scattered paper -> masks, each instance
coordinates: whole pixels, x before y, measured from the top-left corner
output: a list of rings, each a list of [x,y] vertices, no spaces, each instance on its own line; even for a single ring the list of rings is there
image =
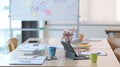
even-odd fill
[[[39,65],[43,64],[47,56],[38,56],[40,57],[30,58],[23,58],[11,59],[10,64],[13,65],[23,65],[32,64],[30,65],[35,64],[41,64]]]
[[[18,48],[18,50],[31,51],[32,50],[33,51],[37,49],[39,50],[44,49],[45,49],[45,46],[47,45],[43,44],[36,44],[38,45],[34,44],[26,44],[24,45],[20,45]]]
[[[105,52],[81,52],[78,54],[83,55],[90,55],[91,53],[95,53],[99,55],[97,56],[107,56],[107,53]]]

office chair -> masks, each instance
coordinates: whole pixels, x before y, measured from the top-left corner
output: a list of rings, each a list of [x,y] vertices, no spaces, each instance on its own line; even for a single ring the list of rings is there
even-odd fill
[[[18,41],[17,38],[12,38],[8,40],[8,45],[10,53],[11,52],[15,49],[16,49]]]

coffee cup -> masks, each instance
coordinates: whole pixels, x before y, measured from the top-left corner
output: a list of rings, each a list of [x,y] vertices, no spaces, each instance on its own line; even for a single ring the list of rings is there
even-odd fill
[[[91,53],[89,56],[90,59],[92,63],[96,63],[98,58],[98,57],[97,53]]]
[[[83,41],[84,37],[84,34],[79,34],[79,41]]]
[[[55,56],[56,51],[56,47],[48,47],[49,56],[50,58],[54,58]]]

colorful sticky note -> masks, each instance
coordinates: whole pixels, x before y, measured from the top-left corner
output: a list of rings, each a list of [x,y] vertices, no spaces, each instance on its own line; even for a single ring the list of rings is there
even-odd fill
[[[32,16],[36,17],[37,16],[37,12],[32,12]]]
[[[46,10],[45,11],[46,16],[47,15],[51,15],[51,11],[48,9]]]

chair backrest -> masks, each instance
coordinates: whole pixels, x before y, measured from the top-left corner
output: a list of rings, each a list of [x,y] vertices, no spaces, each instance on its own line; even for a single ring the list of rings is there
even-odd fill
[[[120,38],[119,38],[112,37],[108,38],[108,41],[113,51],[114,51],[115,48],[120,48]]]
[[[115,48],[114,51],[115,54],[119,62],[120,62],[120,48]]]
[[[16,49],[18,42],[17,38],[13,38],[11,39]]]
[[[15,49],[16,49],[18,41],[17,38],[12,38],[8,40],[8,44],[9,50],[10,52],[14,50]]]

